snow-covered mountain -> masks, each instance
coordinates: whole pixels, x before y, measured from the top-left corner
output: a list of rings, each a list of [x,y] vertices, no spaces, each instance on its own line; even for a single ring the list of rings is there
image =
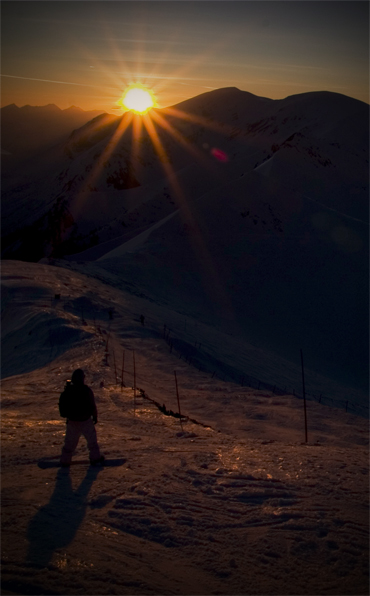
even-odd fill
[[[368,290],[368,105],[345,96],[326,92],[307,93],[276,100],[257,97],[232,87],[206,93],[168,109],[154,111],[152,135],[142,126],[140,138],[136,137],[137,123],[125,128],[125,119],[102,114],[73,133],[59,151],[49,155],[47,163],[33,164],[16,187],[6,189],[3,200],[3,256],[31,260],[54,256],[82,262],[84,268],[115,276],[116,282],[129,284],[153,299],[193,315],[294,361],[303,347],[311,369],[354,387],[366,389],[368,376]],[[167,128],[158,125],[164,118]]]
[[[175,130],[175,136],[156,124],[159,138],[164,150],[160,156],[144,126],[137,144],[132,137],[132,125],[121,135],[120,128],[124,129],[124,120],[107,114],[101,115],[74,132],[60,150],[27,168],[4,197],[4,235],[31,222],[44,240],[38,251],[42,255],[65,254],[90,242],[98,243],[159,221],[162,216],[174,211],[181,200],[177,187],[188,202],[196,200],[206,192],[232,182],[256,169],[265,161],[264,174],[273,169],[273,175],[297,190],[313,195],[316,200],[324,199],[325,204],[364,219],[368,207],[367,194],[368,147],[367,143],[368,113],[366,104],[341,95],[330,93],[310,93],[273,101],[231,88],[209,92],[175,106],[175,110],[155,110]],[[43,230],[45,220],[36,221],[43,210],[48,213],[47,231]],[[23,239],[26,254],[34,242],[31,231],[29,243]],[[5,254],[23,256],[11,246]],[[30,201],[39,205],[37,212],[30,208]],[[60,246],[61,242],[71,238],[70,246]],[[55,224],[50,231],[50,219],[55,220]],[[14,217],[8,215],[8,202]],[[68,224],[58,221],[64,218],[69,220]],[[18,216],[20,208],[25,218]],[[169,167],[163,168],[163,159]]]

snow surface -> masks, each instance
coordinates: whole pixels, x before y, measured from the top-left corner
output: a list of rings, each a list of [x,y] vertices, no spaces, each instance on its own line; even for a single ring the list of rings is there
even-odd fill
[[[3,310],[2,343],[3,348],[2,415],[2,594],[270,594],[341,595],[368,594],[368,421],[342,409],[307,401],[308,443],[304,440],[303,401],[290,394],[278,395],[221,379],[223,369],[216,363],[237,358],[236,339],[143,295],[110,285],[107,271],[103,279],[67,268],[5,260],[2,265]],[[96,469],[81,463],[66,470],[55,468],[40,470],[36,462],[45,459],[57,460],[63,443],[64,423],[59,416],[57,402],[65,381],[76,367],[82,367],[95,394],[99,411],[98,438],[106,457],[126,459],[123,467]],[[213,372],[199,370],[187,359],[193,355],[190,337],[197,338],[196,353],[202,355],[202,363],[216,366]],[[250,365],[255,357],[253,373],[263,372],[263,351],[250,350]],[[174,376],[176,370],[183,421],[160,410],[178,412]],[[86,447],[82,439],[74,459],[87,459]],[[170,329],[177,329],[177,343],[164,339]],[[292,381],[296,372],[287,365],[286,378]],[[135,353],[136,395],[134,389],[133,360]],[[124,357],[124,387],[120,385]],[[145,315],[145,326],[140,325],[140,314]]]

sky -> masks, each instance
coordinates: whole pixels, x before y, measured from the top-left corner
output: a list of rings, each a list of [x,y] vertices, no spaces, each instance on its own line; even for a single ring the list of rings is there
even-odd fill
[[[97,109],[115,113],[121,108],[117,104],[127,86],[139,82],[154,91],[158,107],[166,107],[213,89],[224,87],[234,87],[261,96],[277,99],[304,92],[323,90],[336,92],[369,102],[369,5],[367,1],[264,0],[134,1],[109,0],[103,1],[80,0],[35,1],[1,0],[1,107],[14,103],[19,106],[55,104],[63,110],[74,105],[86,110]]]

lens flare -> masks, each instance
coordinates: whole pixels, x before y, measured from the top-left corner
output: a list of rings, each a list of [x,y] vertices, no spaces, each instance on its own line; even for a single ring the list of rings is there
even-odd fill
[[[216,148],[214,148],[211,150],[211,154],[219,161],[225,162],[229,161],[229,159],[226,153],[220,149]]]

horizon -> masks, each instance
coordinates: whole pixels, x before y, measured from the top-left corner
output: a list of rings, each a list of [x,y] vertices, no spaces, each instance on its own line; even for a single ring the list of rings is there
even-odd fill
[[[321,90],[343,94],[369,104],[369,46],[368,3],[360,1],[340,2],[223,1],[195,2],[176,1],[106,2],[86,0],[78,3],[59,1],[50,3],[33,0],[13,2],[6,0],[1,3],[2,26],[2,75],[1,108],[15,103],[18,107],[54,104],[63,111],[74,105],[85,111],[95,110],[118,114],[123,112],[119,102],[125,89],[132,83],[140,83],[155,93],[158,109],[171,106],[211,90],[233,86],[260,97],[275,99]]]
[[[54,103],[49,103],[42,105],[37,105],[25,104],[21,106],[13,103],[2,106],[0,109],[6,108],[14,105],[18,109],[22,109],[27,107],[34,108],[46,108],[50,106],[56,107],[61,111],[67,111],[73,109],[81,110],[85,112],[100,112],[101,110],[94,108],[90,108],[89,110],[85,110],[79,106],[71,105],[66,108],[62,108]],[[317,90],[315,91],[306,92],[294,94],[283,98],[276,99],[276,101],[283,100],[296,95],[302,95],[306,93],[337,93],[325,90]],[[122,109],[120,114],[117,110],[106,113],[110,113],[118,118],[123,114],[132,110],[126,109]],[[171,106],[165,106],[161,107],[156,107],[151,109],[164,110],[168,107],[173,107]],[[194,96],[187,98],[189,100],[204,94],[201,93]],[[358,101],[363,101],[357,99],[350,96],[345,96]],[[240,92],[251,93],[247,91],[239,89]],[[346,95],[342,94],[338,93],[338,95]],[[366,103],[369,105],[367,101],[362,103]],[[213,90],[217,92],[217,89]],[[272,99],[271,97],[266,99]]]

